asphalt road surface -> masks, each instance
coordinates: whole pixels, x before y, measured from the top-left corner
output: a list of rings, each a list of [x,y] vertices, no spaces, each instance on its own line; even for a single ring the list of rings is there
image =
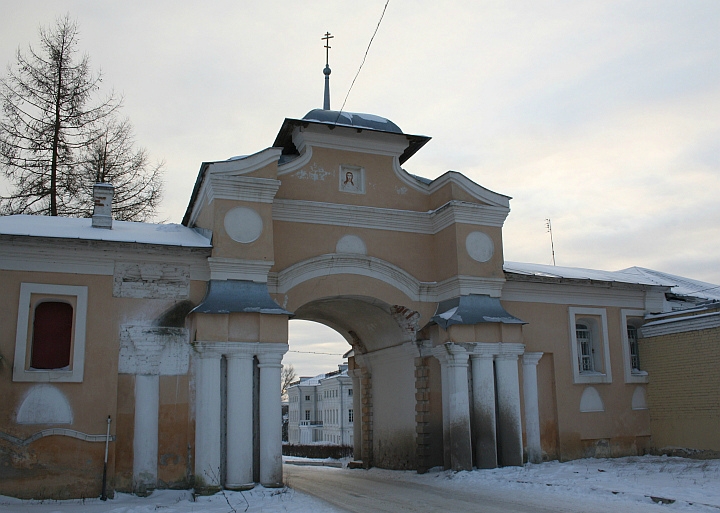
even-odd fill
[[[513,513],[518,512],[529,513],[616,513],[625,511],[634,513],[657,512],[657,506],[641,504],[636,502],[592,504],[591,500],[576,499],[560,496],[545,491],[505,490],[490,486],[475,486],[462,491],[453,490],[433,485],[430,479],[421,484],[407,478],[404,472],[392,472],[390,477],[386,472],[377,473],[359,469],[354,470],[325,467],[287,465],[283,467],[286,485],[332,504],[341,511],[368,513],[434,512]]]

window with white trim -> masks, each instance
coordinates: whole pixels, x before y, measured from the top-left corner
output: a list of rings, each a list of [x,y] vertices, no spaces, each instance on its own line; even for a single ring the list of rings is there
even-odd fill
[[[640,329],[644,321],[644,311],[640,310],[635,310],[623,309],[621,312],[621,326],[624,328],[621,335],[623,346],[624,375],[626,383],[648,383],[648,373],[642,370],[642,361],[639,347]]]
[[[570,307],[569,315],[571,350],[573,365],[573,375],[575,383],[608,383],[612,380],[610,368],[607,317],[605,309],[597,308],[582,308]]]
[[[87,311],[87,287],[31,283],[22,283],[20,292],[13,371],[13,382],[83,382],[84,363]]]

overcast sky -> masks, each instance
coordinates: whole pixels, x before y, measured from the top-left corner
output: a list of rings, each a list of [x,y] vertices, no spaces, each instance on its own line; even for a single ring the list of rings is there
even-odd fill
[[[504,230],[505,260],[551,264],[552,258],[545,219],[552,218],[557,265],[616,270],[637,265],[720,284],[720,0],[550,1],[458,1],[390,0],[384,19],[344,109],[386,116],[407,133],[432,136],[432,140],[403,166],[408,172],[434,179],[448,170],[457,170],[488,189],[513,197]],[[0,0],[0,63],[13,63],[16,49],[38,41],[37,29],[68,12],[80,25],[82,49],[104,73],[104,84],[125,96],[125,113],[135,125],[138,140],[154,158],[166,161],[166,196],[160,216],[170,222],[180,222],[201,163],[256,152],[271,145],[285,117],[298,118],[322,104],[325,51],[320,37],[328,30],[334,35],[330,50],[332,109],[340,109],[385,5],[385,0],[343,1],[138,1]]]

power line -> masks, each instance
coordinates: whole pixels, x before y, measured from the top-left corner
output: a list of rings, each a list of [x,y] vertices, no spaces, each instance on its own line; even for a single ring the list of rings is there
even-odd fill
[[[291,350],[287,351],[289,352],[298,353],[311,354],[326,355],[339,356],[343,356],[343,353],[333,353],[321,352],[309,351]]]
[[[338,111],[338,115],[335,124],[340,117],[340,115],[343,110],[350,93],[359,74],[365,62],[367,57],[374,38],[378,31],[383,18],[390,0],[387,0],[383,9],[382,13],[378,22],[375,30],[371,38],[365,53],[363,59],[347,93],[340,110]]]

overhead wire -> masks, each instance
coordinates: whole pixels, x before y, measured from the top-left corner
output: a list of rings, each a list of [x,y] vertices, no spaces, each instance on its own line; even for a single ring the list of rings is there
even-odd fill
[[[336,118],[335,123],[336,125],[338,121],[346,103],[350,93],[354,85],[365,62],[374,39],[379,29],[381,23],[383,19],[390,0],[387,0],[384,7],[374,32],[370,40],[361,63],[348,91]]]

